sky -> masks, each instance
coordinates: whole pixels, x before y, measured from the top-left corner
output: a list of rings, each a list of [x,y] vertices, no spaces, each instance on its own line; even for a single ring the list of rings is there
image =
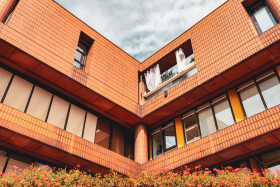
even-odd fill
[[[69,11],[112,42],[139,61],[142,62],[154,53],[199,21],[226,1],[227,0],[55,0],[61,5]]]

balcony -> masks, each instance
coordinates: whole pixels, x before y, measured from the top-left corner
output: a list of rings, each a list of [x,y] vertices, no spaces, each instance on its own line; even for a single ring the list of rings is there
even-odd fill
[[[195,62],[194,55],[191,53],[187,58],[183,57],[183,61],[182,66],[178,68],[178,63],[174,65],[160,74],[160,83],[152,89],[147,84],[147,80],[146,82],[147,74],[145,77],[146,85],[145,83],[146,89],[146,90],[143,95],[146,101],[148,101],[152,99],[170,89],[178,84],[196,73],[197,73]],[[161,68],[160,64],[157,65],[160,67],[155,66],[155,67],[150,69],[150,72],[154,71],[160,71],[165,68]],[[179,59],[175,58],[177,59],[172,59],[173,63],[173,64]],[[154,79],[158,79],[159,75],[158,73],[158,75],[153,77]],[[156,68],[159,68],[159,70],[156,70]]]

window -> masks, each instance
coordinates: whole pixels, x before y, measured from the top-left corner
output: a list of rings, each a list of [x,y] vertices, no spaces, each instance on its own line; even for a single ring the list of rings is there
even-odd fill
[[[33,85],[25,80],[17,76],[14,76],[13,80],[9,88],[6,96],[4,100],[4,104],[5,104],[23,112],[24,112],[28,101],[32,90]]]
[[[12,15],[13,12],[17,5],[19,1],[20,0],[10,0],[9,2],[8,0],[7,6],[3,13],[4,13],[4,15],[0,17],[2,18],[1,22],[5,24],[7,24],[9,20]]]
[[[81,33],[77,47],[74,60],[73,65],[77,68],[84,71],[85,69],[85,67],[87,55],[91,46],[93,42],[93,40],[83,33]]]
[[[276,174],[277,174],[277,170],[280,170],[280,151],[279,149],[277,150],[260,155],[261,164],[264,170],[264,168],[266,168],[270,169],[270,171]]]
[[[94,115],[90,113],[87,113],[86,117],[86,121],[84,131],[83,138],[89,141],[94,142],[95,136],[96,127],[97,123],[97,117]]]
[[[67,131],[80,137],[82,136],[82,133],[85,120],[85,116],[86,112],[82,109],[72,104],[71,105],[70,110],[67,122],[66,131]]]
[[[244,111],[247,117],[250,117],[272,107],[276,106],[276,105],[280,104],[279,93],[280,95],[280,84],[279,77],[275,74],[273,70],[263,74],[255,79],[244,84],[238,88],[239,93],[242,103]]]
[[[41,120],[45,121],[46,117],[48,111],[52,96],[50,93],[36,86],[34,90],[26,113],[35,117]]]
[[[12,74],[1,68],[0,69],[0,100],[2,100],[2,98],[8,86],[12,76]]]
[[[218,127],[219,130],[223,129],[234,124],[235,122],[231,108],[229,102],[225,97],[226,96],[222,96],[222,98],[218,98],[217,101],[218,102],[214,101],[213,106],[215,117]]]
[[[175,127],[173,122],[172,122],[167,125],[163,127],[158,128],[153,131],[151,135],[152,137],[153,159],[154,158],[156,158],[162,155],[163,153],[168,151],[176,147],[177,144],[176,139]]]
[[[191,143],[201,138],[209,135],[217,131],[225,128],[235,123],[234,117],[228,98],[226,94],[214,99],[210,102],[203,105],[194,110],[183,115],[183,122],[185,134],[185,140],[186,144]]]
[[[66,119],[69,108],[69,103],[62,99],[56,96],[54,96],[53,99],[49,114],[47,121],[49,123],[58,127],[62,129],[64,129]]]
[[[183,122],[185,130],[186,143],[188,144],[193,142],[199,139],[200,139],[200,134],[198,125],[197,118],[194,111],[187,114],[183,117]]]
[[[260,34],[268,30],[277,24],[277,22],[275,18],[269,8],[265,1],[261,1],[259,2],[258,2],[254,5],[248,10],[255,25],[257,29]]]
[[[112,140],[111,150],[119,154],[124,155],[124,149],[125,139],[124,134],[121,127],[115,126],[113,127]]]
[[[95,139],[95,144],[99,145],[107,149],[109,149],[110,141],[110,135],[111,127],[110,122],[104,119],[100,118],[98,118],[98,123],[97,123]]]

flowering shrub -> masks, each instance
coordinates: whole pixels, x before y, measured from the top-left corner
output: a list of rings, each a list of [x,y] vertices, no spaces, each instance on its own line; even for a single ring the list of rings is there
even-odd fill
[[[262,175],[254,171],[252,172],[247,169],[233,168],[229,166],[222,170],[216,169],[211,170],[207,169],[202,169],[198,165],[191,173],[189,168],[184,168],[179,172],[175,173],[166,169],[160,170],[158,175],[144,173],[137,177],[120,175],[113,171],[108,174],[103,176],[99,174],[93,176],[81,171],[77,168],[66,172],[66,169],[61,169],[55,170],[47,166],[38,168],[33,166],[31,166],[23,171],[16,171],[16,168],[13,172],[6,174],[2,174],[0,178],[0,186],[61,186],[122,186],[177,186],[187,187],[202,186],[200,187],[210,186],[279,186],[280,179],[280,175],[271,173],[268,169],[264,170]]]

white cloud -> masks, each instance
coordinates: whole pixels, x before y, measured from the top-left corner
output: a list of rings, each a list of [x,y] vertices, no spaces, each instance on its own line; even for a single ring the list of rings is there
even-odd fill
[[[144,0],[78,0],[55,0],[64,7],[104,36],[137,59],[141,62],[196,23],[227,0]]]

